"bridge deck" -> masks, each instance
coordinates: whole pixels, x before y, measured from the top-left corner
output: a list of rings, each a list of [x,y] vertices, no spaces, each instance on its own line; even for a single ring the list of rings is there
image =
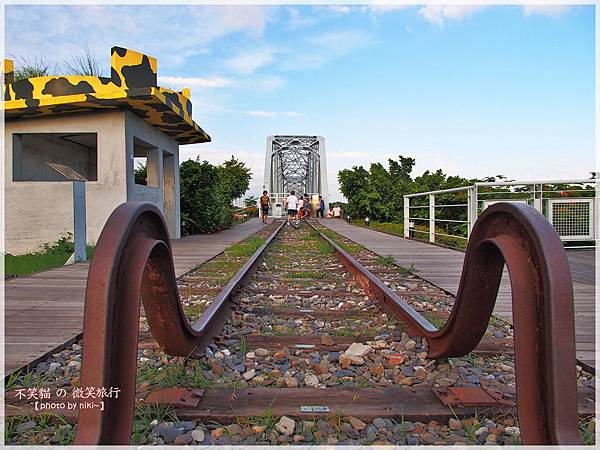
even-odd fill
[[[392,254],[400,266],[407,267],[414,265],[419,276],[454,294],[457,292],[463,265],[464,253],[457,251],[348,224],[344,220],[327,219],[319,221],[324,225],[378,254],[384,256]],[[568,250],[567,254],[572,269],[575,304],[575,326],[577,358],[589,365],[595,367],[595,257],[594,249],[588,250]],[[494,313],[508,320],[512,320],[512,303],[509,279],[505,269]]]
[[[6,373],[22,368],[52,352],[68,341],[74,342],[82,332],[85,289],[89,263],[79,263],[5,281],[5,363]],[[195,235],[172,241],[176,275],[179,276],[220,253],[227,247],[260,230],[264,226],[259,219],[253,219],[217,234]]]

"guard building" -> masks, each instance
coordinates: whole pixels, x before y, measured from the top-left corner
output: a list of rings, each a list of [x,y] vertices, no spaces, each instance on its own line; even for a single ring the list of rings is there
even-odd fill
[[[111,52],[111,76],[45,76],[14,81],[13,63],[9,59],[4,61],[5,165],[5,252],[19,254],[37,250],[45,243],[51,243],[73,230],[73,185],[48,164],[53,163],[68,166],[86,179],[86,223],[88,244],[95,244],[108,217],[115,207],[126,201],[147,201],[156,205],[163,212],[171,238],[180,238],[179,171],[178,145],[207,142],[211,139],[193,119],[189,88],[178,92],[157,86],[157,62],[155,58],[124,48],[112,47]],[[146,177],[134,177],[134,169],[146,164]]]

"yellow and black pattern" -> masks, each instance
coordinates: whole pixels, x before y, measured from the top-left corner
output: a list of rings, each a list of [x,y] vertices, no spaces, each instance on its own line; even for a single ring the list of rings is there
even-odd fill
[[[189,96],[189,88],[178,92],[157,86],[157,59],[121,47],[112,47],[111,52],[111,77],[81,76],[52,76],[38,77],[15,81],[6,72],[5,76],[3,108],[6,120],[14,120],[25,117],[106,109],[126,108],[150,124],[158,128],[181,143],[191,143],[210,142],[210,136],[197,124],[192,119],[192,106]],[[6,60],[3,66],[7,69],[12,69],[12,61]]]

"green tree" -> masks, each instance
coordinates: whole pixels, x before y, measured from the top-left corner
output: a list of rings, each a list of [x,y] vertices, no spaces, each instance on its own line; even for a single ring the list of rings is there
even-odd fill
[[[219,188],[219,174],[217,168],[206,161],[201,162],[197,159],[185,161],[180,165],[180,200],[183,234],[204,233],[218,231],[230,226],[232,212],[229,206],[229,199],[225,197]]]
[[[219,190],[229,203],[245,194],[248,189],[252,174],[250,169],[244,164],[246,163],[236,160],[233,155],[230,160],[225,161],[222,165],[217,166],[216,170],[217,172],[219,183]]]
[[[244,203],[245,207],[250,208],[256,207],[257,206],[258,198],[254,196],[249,196],[251,197],[247,197],[244,199]]]

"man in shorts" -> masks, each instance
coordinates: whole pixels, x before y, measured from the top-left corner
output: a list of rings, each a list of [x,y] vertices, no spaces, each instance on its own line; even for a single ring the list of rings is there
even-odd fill
[[[291,219],[295,218],[297,213],[298,207],[298,199],[295,195],[295,191],[293,190],[292,190],[287,198],[286,202],[287,212],[288,212],[287,217],[287,221],[289,225]]]
[[[270,197],[268,196],[268,192],[265,190],[260,198],[260,204],[262,215],[262,220],[264,224],[267,224],[268,216],[268,212],[270,205]]]

